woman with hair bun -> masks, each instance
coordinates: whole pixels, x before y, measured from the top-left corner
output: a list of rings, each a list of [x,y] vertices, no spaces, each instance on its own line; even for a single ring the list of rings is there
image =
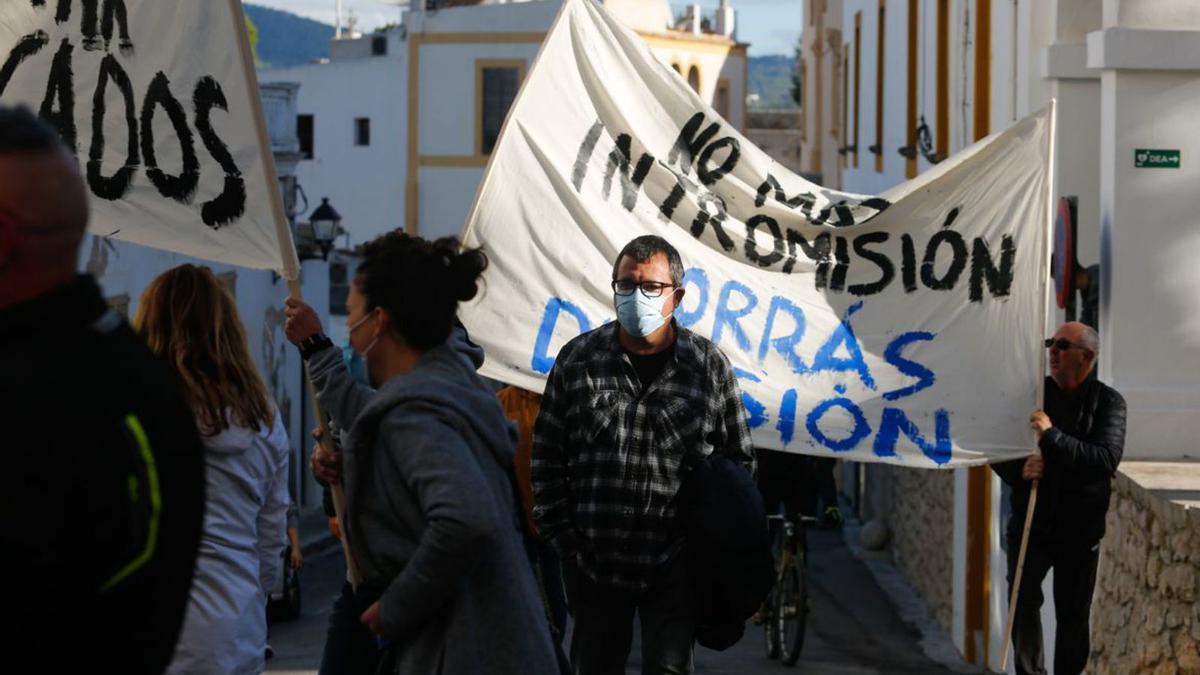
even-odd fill
[[[325,480],[342,480],[347,500],[344,533],[364,579],[356,595],[364,610],[361,620],[380,636],[384,647],[380,672],[464,674],[489,673],[537,674],[558,672],[549,631],[522,542],[521,525],[512,479],[515,437],[491,389],[476,372],[484,357],[455,320],[458,303],[474,298],[488,258],[478,249],[463,250],[455,238],[430,241],[393,231],[366,244],[347,301],[350,346],[365,358],[368,376],[375,389],[353,382],[338,349],[322,334],[318,317],[304,302],[288,299],[286,336],[301,348],[323,407],[344,430],[342,457],[330,458],[314,452],[313,471]]]

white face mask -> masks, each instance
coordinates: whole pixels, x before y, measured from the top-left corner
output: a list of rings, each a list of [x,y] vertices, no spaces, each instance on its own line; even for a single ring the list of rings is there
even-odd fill
[[[367,322],[373,315],[373,313],[369,313],[353,325],[348,328],[348,335],[352,336],[355,330],[356,330]],[[358,354],[365,359],[370,351],[379,342],[379,336],[377,336],[360,352]],[[350,349],[353,349],[352,344]]]
[[[665,303],[669,296],[666,292],[656,298],[647,298],[639,288],[627,296],[615,295],[615,307],[619,324],[632,336],[644,338],[653,333],[665,323],[666,319],[662,312]]]

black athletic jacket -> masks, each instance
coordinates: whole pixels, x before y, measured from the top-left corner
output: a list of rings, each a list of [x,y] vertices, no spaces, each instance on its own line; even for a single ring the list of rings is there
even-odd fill
[[[162,673],[171,657],[186,607],[203,518],[204,486],[202,447],[192,418],[166,365],[158,362],[119,316],[109,311],[94,280],[84,276],[36,300],[0,311],[0,419],[3,423],[3,486],[0,490],[0,570],[5,583],[3,606],[10,627],[0,634],[5,672],[55,672]]]
[[[1043,435],[1039,443],[1046,465],[1044,477],[1040,484],[1031,537],[1049,544],[1094,546],[1105,533],[1105,517],[1109,505],[1112,479],[1122,458],[1126,425],[1126,403],[1118,392],[1093,378],[1086,381],[1071,398],[1062,392],[1052,378],[1046,377],[1044,408],[1054,426]],[[1021,478],[1023,459],[991,465],[997,473],[1012,489],[1012,514],[1008,527],[1008,536],[1019,538],[1022,532],[1032,483]]]

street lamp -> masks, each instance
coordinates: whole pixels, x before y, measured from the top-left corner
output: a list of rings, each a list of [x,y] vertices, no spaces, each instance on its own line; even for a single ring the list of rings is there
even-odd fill
[[[311,213],[310,220],[314,240],[322,252],[322,258],[327,259],[328,254],[331,249],[338,234],[340,225],[342,219],[340,215],[329,203],[329,198],[322,198],[322,203]]]

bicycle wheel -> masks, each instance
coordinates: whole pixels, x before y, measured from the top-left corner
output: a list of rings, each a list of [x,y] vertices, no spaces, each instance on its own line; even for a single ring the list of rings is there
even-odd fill
[[[764,645],[768,659],[777,659],[780,654],[780,643],[778,627],[775,619],[776,613],[775,605],[777,593],[777,589],[772,589],[764,601],[762,623],[764,634]]]
[[[804,570],[799,561],[794,561],[784,572],[780,587],[777,591],[778,600],[776,604],[775,616],[778,627],[781,661],[787,665],[794,665],[799,658],[803,645],[808,607],[807,588]]]

